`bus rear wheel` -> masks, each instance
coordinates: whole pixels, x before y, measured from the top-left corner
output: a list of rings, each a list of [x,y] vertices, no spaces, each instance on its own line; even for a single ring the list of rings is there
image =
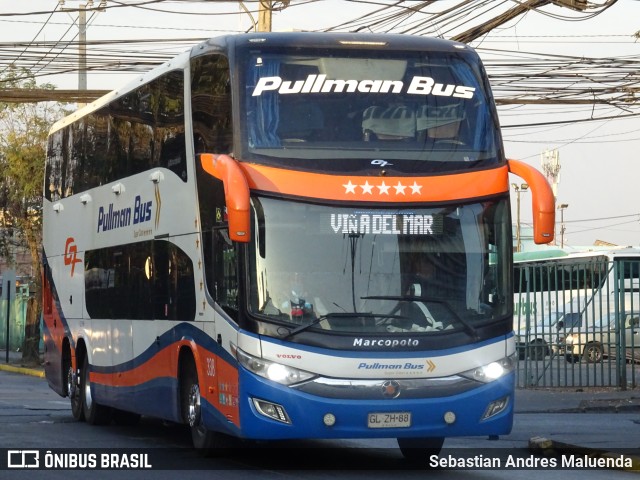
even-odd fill
[[[111,418],[111,413],[109,408],[103,405],[98,404],[93,397],[89,373],[90,373],[88,357],[85,356],[82,369],[80,373],[81,379],[81,393],[83,414],[86,422],[92,425],[103,425],[109,423]]]
[[[75,420],[81,421],[85,421],[82,401],[81,388],[79,381],[80,377],[76,371],[74,371],[73,367],[65,361],[66,376],[67,374],[66,383],[66,389],[70,402],[72,414]]]
[[[398,445],[405,459],[412,461],[423,461],[427,462],[432,455],[439,455],[444,442],[444,438],[435,437],[433,438],[397,438]]]

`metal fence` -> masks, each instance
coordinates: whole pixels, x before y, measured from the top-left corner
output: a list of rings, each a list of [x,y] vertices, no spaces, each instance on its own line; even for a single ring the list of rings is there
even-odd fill
[[[0,350],[8,349],[15,351],[23,347],[27,310],[27,305],[29,297],[29,290],[27,286],[21,286],[12,291],[9,295],[9,299],[4,299],[0,300]],[[6,288],[4,290],[6,294]]]
[[[640,377],[640,299],[639,294],[640,258],[612,259],[604,255],[585,259],[556,259],[543,262],[517,264],[515,268],[514,323],[518,353],[517,383],[519,388],[546,387],[612,387],[624,389],[637,387]]]

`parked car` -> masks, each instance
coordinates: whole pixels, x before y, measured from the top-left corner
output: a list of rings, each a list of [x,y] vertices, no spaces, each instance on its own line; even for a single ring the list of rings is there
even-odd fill
[[[618,347],[616,325],[619,324],[624,333],[626,357],[627,359],[640,360],[640,312],[620,314],[619,320],[614,312],[594,319],[588,325],[573,329],[564,337],[565,359],[570,362],[576,362],[582,359],[589,363],[599,363],[606,357],[615,357]]]
[[[532,360],[541,360],[551,353],[555,341],[557,337],[557,322],[565,316],[560,312],[554,312],[545,318],[538,318],[536,322],[529,326],[529,328],[523,327],[516,331],[516,344],[520,359],[528,358]]]

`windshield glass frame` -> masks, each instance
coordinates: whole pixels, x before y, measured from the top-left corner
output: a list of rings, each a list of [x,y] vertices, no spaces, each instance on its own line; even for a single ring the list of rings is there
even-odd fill
[[[512,321],[510,216],[507,197],[446,207],[386,207],[364,209],[351,206],[339,206],[254,196],[252,200],[252,240],[247,249],[248,286],[247,312],[251,317],[271,326],[261,332],[287,339],[305,331],[333,335],[359,335],[412,336],[462,333],[470,343],[483,337],[483,328],[500,323],[509,331]],[[435,275],[440,291],[428,290],[419,275],[427,273],[416,268],[425,261],[438,265]],[[449,251],[438,249],[436,235]],[[459,287],[451,287],[455,278]],[[365,233],[348,232],[359,229]],[[357,321],[362,326],[352,327]]]
[[[477,54],[469,50],[424,52],[323,48],[257,47],[240,52],[239,87],[239,148],[235,152],[237,158],[255,163],[287,166],[304,170],[332,172],[357,171],[372,167],[372,162],[382,160],[390,173],[404,173],[455,171],[498,166],[505,162],[498,118],[489,84]],[[454,138],[446,132],[453,128],[459,132]]]

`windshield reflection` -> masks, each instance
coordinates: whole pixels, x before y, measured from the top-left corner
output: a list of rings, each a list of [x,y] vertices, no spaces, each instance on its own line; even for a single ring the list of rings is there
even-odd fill
[[[268,321],[290,327],[294,334],[309,329],[342,332],[397,334],[411,332],[431,333],[452,330],[464,330],[474,337],[477,326],[507,314],[506,298],[509,263],[503,261],[508,229],[508,217],[505,202],[487,202],[456,207],[428,209],[362,210],[351,208],[324,206],[255,197],[252,201],[254,217],[254,235],[250,251],[250,267],[255,274],[248,277],[256,279],[251,286],[250,311]]]

